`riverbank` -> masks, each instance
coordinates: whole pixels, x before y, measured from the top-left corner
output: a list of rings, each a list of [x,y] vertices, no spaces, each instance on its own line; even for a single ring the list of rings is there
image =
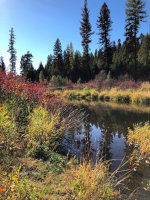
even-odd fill
[[[103,88],[95,89],[90,89],[86,88],[82,89],[73,89],[67,90],[69,89],[59,90],[54,90],[54,95],[56,95],[56,94],[61,96],[64,98],[71,100],[77,100],[96,101],[108,101],[118,103],[124,103],[150,105],[150,84],[147,82],[145,82],[141,84],[137,88],[121,89],[119,88],[121,87],[116,87],[108,89]]]
[[[0,198],[4,200],[6,199],[21,200],[28,199],[33,200],[45,199],[49,200],[60,199],[81,199],[85,200],[110,199],[116,199],[120,195],[116,187],[115,173],[110,175],[109,170],[109,166],[100,160],[94,167],[89,160],[78,163],[76,159],[69,159],[67,155],[64,156],[57,150],[62,140],[65,131],[69,130],[72,127],[77,127],[81,125],[84,117],[85,117],[79,109],[73,109],[61,102],[61,98],[54,96],[44,84],[27,82],[20,77],[10,74],[9,75],[1,74],[0,79],[0,97],[0,158]]]

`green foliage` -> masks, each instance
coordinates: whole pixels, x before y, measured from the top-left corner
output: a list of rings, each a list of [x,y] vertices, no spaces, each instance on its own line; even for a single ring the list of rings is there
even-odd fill
[[[32,64],[32,60],[33,56],[28,50],[26,54],[25,54],[21,57],[20,66],[21,75],[27,75],[28,79],[29,78],[28,76],[29,70],[30,72],[33,67]]]
[[[87,0],[85,0],[84,5],[84,9],[82,9],[82,15],[81,13],[82,18],[80,30],[80,33],[82,37],[83,54],[82,66],[83,68],[82,73],[84,74],[83,76],[83,80],[85,81],[90,80],[91,76],[90,72],[89,59],[89,42],[90,44],[92,40],[91,39],[91,35],[95,34],[94,33],[93,31],[92,33],[91,23],[90,25],[89,18],[89,11],[87,7]]]
[[[137,69],[137,54],[139,47],[137,35],[139,30],[140,24],[142,22],[143,22],[145,17],[146,17],[145,4],[143,0],[128,0],[126,4],[126,20],[125,33],[127,45],[128,54],[129,54],[133,57],[134,61],[132,68],[134,69],[134,73]],[[137,79],[137,78],[136,74],[134,78]]]
[[[58,37],[55,43],[53,51],[54,51],[53,67],[53,75],[57,75],[64,76],[64,68],[62,55],[62,51],[61,44],[59,39]]]
[[[140,48],[138,54],[139,70],[138,68],[139,74],[139,78],[142,75],[145,79],[150,76],[149,70],[150,68],[150,34],[147,34],[144,38]]]
[[[30,156],[37,159],[41,159],[45,161],[49,159],[51,154],[51,152],[48,146],[44,145],[40,145],[35,148],[30,150],[32,151],[29,152],[29,154]]]
[[[44,76],[43,71],[40,71],[39,77],[39,81],[42,82],[44,81]]]
[[[14,47],[15,41],[14,29],[12,27],[10,30],[10,34],[9,47],[8,51],[10,54],[10,60],[9,58],[10,62],[10,69],[12,73],[15,73],[16,71],[16,51]]]
[[[15,121],[12,115],[11,116],[7,107],[7,105],[2,105],[0,108],[0,149],[3,150],[13,150],[11,149],[17,145],[17,133],[16,129],[17,130]]]
[[[110,11],[106,3],[105,2],[102,6],[101,10],[100,11],[100,15],[97,22],[97,26],[99,30],[99,33],[98,33],[100,37],[99,38],[99,44],[101,44],[103,48],[103,54],[104,64],[103,69],[107,70],[106,71],[106,73],[108,73],[110,64],[111,62],[112,57],[111,52],[110,38],[109,33],[111,30],[111,26],[112,22],[110,18]]]
[[[20,132],[24,132],[24,128],[26,127],[28,120],[28,116],[30,112],[31,112],[33,108],[33,104],[32,102],[28,102],[26,99],[22,99],[22,98],[15,95],[11,95],[7,101],[6,100],[7,104],[7,105],[9,112],[13,117],[17,126],[17,130],[18,128]]]
[[[29,141],[28,145],[31,146],[33,146],[35,148],[40,145],[45,145],[52,149],[54,149],[58,146],[60,141],[61,141],[63,132],[64,132],[64,122],[60,117],[60,113],[58,112],[53,114],[48,112],[46,109],[41,106],[40,106],[36,108],[35,108],[31,114],[29,116],[29,120],[28,133],[27,137]]]
[[[68,79],[66,78],[64,78],[58,75],[59,76],[52,76],[51,81],[50,79],[50,84],[55,87],[56,86],[64,86],[68,81]]]
[[[4,60],[2,56],[0,56],[0,71],[5,71],[5,65]]]
[[[145,6],[145,4],[143,0],[128,0],[126,4],[126,24],[125,28],[126,32],[125,34],[127,38],[127,40],[136,42],[136,38],[140,25],[140,23],[144,21],[144,19],[146,16],[146,11],[144,10]]]
[[[81,13],[82,18],[80,30],[81,31],[80,33],[82,37],[82,45],[84,50],[83,51],[84,56],[87,57],[89,53],[89,43],[91,43],[91,39],[90,38],[93,33],[91,30],[91,25],[89,21],[89,12],[87,6],[87,0],[85,0],[84,5],[84,9],[82,9],[82,15]]]

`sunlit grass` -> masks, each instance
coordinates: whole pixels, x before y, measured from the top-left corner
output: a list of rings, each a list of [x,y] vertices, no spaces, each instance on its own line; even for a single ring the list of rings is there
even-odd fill
[[[137,89],[132,88],[128,89],[121,89],[117,88],[105,89],[102,88],[98,89],[90,89],[86,88],[79,90],[80,89],[66,90],[58,91],[54,91],[54,95],[57,94],[58,94],[63,97],[69,99],[73,99],[80,100],[84,99],[88,101],[95,100],[95,101],[99,100],[117,102],[115,103],[120,103],[145,104],[149,104],[150,102],[150,83],[146,82],[145,82],[141,84],[141,86]]]
[[[133,144],[142,154],[145,154],[150,155],[150,123],[148,122],[146,122],[143,126],[142,122],[141,124],[138,124],[134,125],[134,129],[132,131],[129,127],[128,134],[128,140],[129,144]]]

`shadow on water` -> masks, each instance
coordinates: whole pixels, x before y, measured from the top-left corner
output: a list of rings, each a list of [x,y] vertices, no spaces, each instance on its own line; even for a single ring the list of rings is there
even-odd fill
[[[110,171],[113,171],[119,167],[121,161],[124,159],[124,163],[130,156],[133,150],[128,146],[127,140],[128,127],[132,128],[134,124],[150,120],[150,113],[140,112],[115,108],[111,108],[110,106],[104,106],[100,104],[95,106],[87,106],[79,105],[86,110],[88,118],[83,122],[82,126],[77,129],[72,128],[66,133],[62,143],[63,151],[65,152],[69,152],[71,156],[76,156],[77,158],[82,160],[84,158],[90,160],[94,163],[101,158],[105,160],[111,160]],[[131,176],[127,183],[129,188],[133,191],[138,188],[139,194],[135,199],[135,195],[132,199],[146,200],[150,198],[150,192],[144,190],[144,185],[150,178],[150,168],[141,163],[137,170]],[[130,167],[127,163],[123,169],[130,168]]]

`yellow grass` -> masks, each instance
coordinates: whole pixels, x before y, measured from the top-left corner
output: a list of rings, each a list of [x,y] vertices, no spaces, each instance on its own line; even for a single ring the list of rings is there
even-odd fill
[[[127,103],[147,104],[149,104],[150,102],[150,83],[146,82],[144,82],[139,89],[127,89],[123,90],[115,88],[107,89],[87,89],[87,88],[80,90],[70,90],[54,91],[54,95],[57,94],[58,94],[65,98],[70,99],[75,99],[79,100],[84,99],[89,101],[90,100],[100,100],[116,102]]]

